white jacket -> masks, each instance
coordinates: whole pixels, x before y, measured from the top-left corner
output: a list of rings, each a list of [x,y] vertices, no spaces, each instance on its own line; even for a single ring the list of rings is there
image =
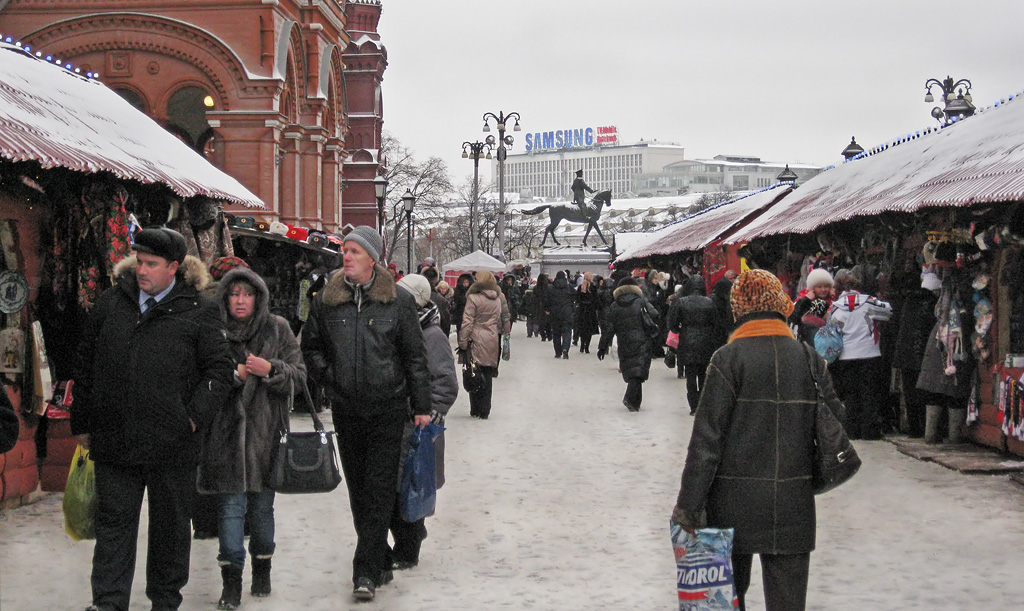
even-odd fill
[[[879,344],[880,334],[877,326],[877,322],[889,320],[892,315],[891,305],[874,297],[853,291],[847,291],[840,295],[831,305],[828,312],[828,320],[833,320],[840,325],[843,338],[843,349],[838,360],[868,359],[881,356]]]

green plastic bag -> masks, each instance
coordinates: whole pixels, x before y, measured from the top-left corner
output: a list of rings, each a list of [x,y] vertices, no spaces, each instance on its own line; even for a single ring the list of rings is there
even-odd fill
[[[66,533],[74,540],[78,541],[88,539],[95,539],[95,517],[97,501],[95,484],[94,463],[89,457],[89,451],[79,445],[74,455],[66,485],[63,502],[64,524]]]

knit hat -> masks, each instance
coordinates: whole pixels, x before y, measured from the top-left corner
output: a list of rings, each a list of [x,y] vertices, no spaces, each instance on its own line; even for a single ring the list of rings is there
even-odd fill
[[[806,282],[807,288],[812,289],[818,286],[834,286],[834,280],[830,273],[825,268],[818,268],[813,270],[808,274]]]
[[[756,269],[742,273],[733,284],[730,299],[734,317],[738,320],[747,315],[757,312],[775,312],[787,317],[792,313],[794,305],[791,299],[783,290],[781,283],[776,276],[764,270]]]
[[[239,267],[249,268],[248,264],[240,258],[232,256],[218,257],[211,263],[209,267],[212,278],[216,281],[220,280],[230,271]]]
[[[414,298],[418,307],[425,307],[430,301],[431,288],[429,282],[424,276],[416,274],[407,274],[397,281],[397,285],[411,294]]]
[[[380,260],[380,255],[383,248],[383,240],[376,230],[371,227],[365,225],[356,227],[350,232],[343,237],[343,241],[353,241],[357,243],[366,250],[375,262]]]

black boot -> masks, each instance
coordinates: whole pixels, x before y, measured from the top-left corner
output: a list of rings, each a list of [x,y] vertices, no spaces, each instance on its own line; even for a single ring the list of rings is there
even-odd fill
[[[223,586],[222,593],[217,608],[219,610],[232,610],[237,609],[240,605],[242,582],[242,567],[230,564],[221,566],[221,570]]]
[[[252,575],[251,594],[255,597],[266,597],[270,595],[271,591],[271,581],[270,577],[271,567],[271,558],[252,558]]]

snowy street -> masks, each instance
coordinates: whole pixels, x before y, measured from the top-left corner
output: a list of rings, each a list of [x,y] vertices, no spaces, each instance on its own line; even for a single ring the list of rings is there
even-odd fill
[[[588,356],[573,348],[569,360],[554,359],[552,344],[526,338],[525,323],[518,322],[513,329],[512,360],[501,365],[489,421],[470,419],[468,397],[462,392],[447,420],[446,486],[439,492],[437,515],[429,519],[419,567],[396,573],[395,582],[379,589],[374,603],[353,603],[349,578],[355,538],[344,484],[331,495],[277,496],[277,552],[273,560],[273,595],[259,601],[249,596],[249,569],[245,571],[242,609],[265,611],[348,609],[420,610],[545,609],[673,609],[676,603],[675,572],[668,522],[678,488],[692,421],[685,403],[685,381],[655,360],[640,413],[629,413],[621,403],[624,384],[612,359],[596,360],[597,337]],[[818,546],[811,556],[809,609],[1003,609],[1024,598],[1024,584],[1015,561],[1024,545],[1024,491],[1003,476],[966,475],[904,456],[886,441],[858,441],[864,467],[850,483],[818,499]],[[40,502],[0,514],[0,611],[84,609],[90,602],[91,542],[74,543],[62,530],[61,494],[48,494]],[[220,591],[216,540],[200,540],[193,543],[191,580],[184,591],[183,610],[214,610]],[[131,609],[150,609],[145,594],[145,544],[140,545]],[[756,561],[747,608],[763,609],[759,567]],[[294,416],[295,428],[309,428],[309,417]],[[146,535],[144,511],[141,542]]]

